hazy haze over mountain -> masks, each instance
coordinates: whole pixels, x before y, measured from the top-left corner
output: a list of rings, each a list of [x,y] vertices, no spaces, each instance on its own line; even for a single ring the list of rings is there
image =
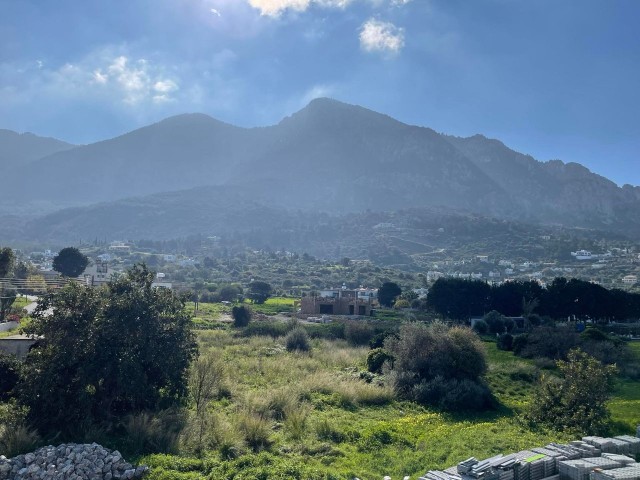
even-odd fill
[[[245,199],[278,208],[328,212],[334,214],[369,210],[378,211],[443,206],[511,220],[603,229],[637,235],[640,230],[640,188],[628,186],[623,188],[575,163],[541,162],[512,150],[500,142],[477,135],[466,139],[440,134],[428,128],[407,125],[383,114],[322,97],[274,126],[248,129],[233,126],[200,114],[179,115],[112,139],[52,154],[30,163],[28,177],[15,170],[5,192],[6,199],[28,189],[31,200],[83,205],[203,186],[225,186]],[[168,198],[179,203],[184,201],[183,195],[177,193]],[[103,205],[92,213],[98,217],[109,209]],[[191,208],[218,208],[206,203]],[[126,216],[121,203],[117,209]]]

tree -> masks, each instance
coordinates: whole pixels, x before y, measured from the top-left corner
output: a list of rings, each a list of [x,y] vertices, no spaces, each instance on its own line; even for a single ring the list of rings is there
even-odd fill
[[[378,290],[378,302],[382,305],[390,308],[393,304],[396,298],[397,297],[402,294],[402,290],[396,283],[392,282],[384,282]]]
[[[188,368],[198,349],[184,299],[170,290],[151,287],[155,275],[143,265],[137,265],[99,290],[72,283],[55,293],[51,293],[42,298],[34,315],[35,320],[25,329],[25,333],[41,337],[28,355],[24,365],[24,376],[18,387],[20,401],[30,408],[29,419],[43,433],[77,433],[97,425],[107,425],[120,420],[128,414],[165,408],[179,404],[186,397]]]
[[[53,258],[53,269],[66,277],[77,277],[85,270],[90,260],[76,248],[74,247],[65,247]]]
[[[610,415],[605,404],[611,395],[613,384],[617,369],[614,365],[604,365],[592,357],[578,349],[573,349],[568,355],[567,361],[557,361],[560,378],[548,376],[543,376],[531,403],[528,415],[532,422],[545,425],[558,430],[568,431],[574,434],[602,434],[606,432]]]
[[[243,305],[239,306],[234,306],[232,309],[233,326],[237,328],[246,327],[250,322],[252,315],[251,309],[246,306]]]
[[[8,276],[12,270],[14,265],[15,260],[15,256],[13,251],[10,247],[0,248],[0,278],[4,278]]]
[[[255,303],[260,304],[264,303],[268,299],[271,294],[272,290],[272,286],[266,282],[260,281],[252,281],[249,287],[249,296]]]
[[[499,333],[505,333],[505,322],[506,318],[501,314],[497,311],[493,310],[485,315],[483,318],[484,322],[488,325],[489,332],[493,334]]]
[[[429,307],[439,314],[446,318],[461,320],[465,320],[474,315],[482,315],[487,311],[491,301],[491,287],[484,282],[452,278],[439,278],[428,291],[427,298],[427,303]]]

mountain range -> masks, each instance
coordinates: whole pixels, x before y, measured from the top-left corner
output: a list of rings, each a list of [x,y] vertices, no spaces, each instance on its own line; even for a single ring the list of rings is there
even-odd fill
[[[541,162],[481,135],[463,138],[442,134],[428,128],[409,125],[364,108],[321,98],[272,127],[240,128],[201,114],[178,115],[109,140],[78,146],[30,135],[0,130],[0,167],[4,172],[0,198],[5,216],[0,227],[0,236],[39,238],[55,231],[61,234],[91,237],[100,225],[110,224],[114,238],[149,238],[145,233],[157,230],[153,222],[170,222],[175,238],[188,232],[181,224],[193,226],[205,221],[203,231],[216,231],[216,222],[225,222],[224,215],[202,215],[209,209],[243,215],[242,205],[254,226],[274,227],[268,219],[286,212],[339,215],[361,212],[443,208],[511,221],[605,230],[640,240],[640,187],[627,185],[622,187],[576,163],[567,163],[557,160]],[[17,210],[38,216],[12,217]],[[182,219],[162,217],[168,211]]]

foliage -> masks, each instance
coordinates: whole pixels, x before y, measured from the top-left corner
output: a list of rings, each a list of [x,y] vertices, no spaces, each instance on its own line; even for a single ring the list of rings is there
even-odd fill
[[[15,401],[11,401],[7,403],[0,404],[0,450],[4,456],[11,457],[31,451],[38,446],[41,440],[37,432],[29,427],[26,422],[26,418],[28,409],[15,403]]]
[[[260,304],[264,303],[268,299],[272,292],[272,286],[268,283],[261,281],[254,281],[250,283],[249,290],[249,296],[255,303]]]
[[[505,332],[505,322],[506,318],[501,314],[494,310],[484,315],[483,320],[488,324],[489,332],[493,334],[500,334]]]
[[[357,320],[345,322],[344,338],[352,345],[368,345],[375,334],[375,328],[366,321]]]
[[[432,310],[446,318],[460,320],[464,320],[475,315],[480,315],[487,311],[491,303],[490,295],[491,289],[486,283],[478,281],[474,281],[452,278],[439,278],[431,287],[427,295],[427,304]]]
[[[110,423],[131,414],[177,405],[186,397],[188,367],[196,352],[196,346],[184,300],[170,290],[152,288],[154,274],[145,267],[137,265],[102,289],[95,289],[72,283],[42,299],[34,315],[36,320],[25,328],[26,333],[42,337],[27,357],[24,367],[24,377],[18,388],[21,401],[30,407],[29,418],[43,433],[89,428],[93,424]]]
[[[393,357],[383,348],[374,348],[368,352],[366,361],[367,365],[367,371],[374,373],[381,373],[383,365],[387,361],[392,361]]]
[[[251,309],[243,304],[239,306],[234,306],[232,309],[233,326],[237,328],[246,327],[250,323],[252,315]]]
[[[13,269],[15,261],[15,255],[12,249],[8,247],[0,248],[0,278],[7,278]]]
[[[513,346],[514,338],[511,334],[507,333],[503,333],[503,334],[499,336],[497,343],[498,349],[508,351],[512,350]]]
[[[616,370],[616,366],[604,365],[592,357],[577,349],[569,352],[567,361],[558,360],[557,365],[560,374],[560,378],[543,377],[531,403],[528,415],[530,420],[536,424],[543,424],[559,430],[565,430],[578,434],[602,434],[606,433],[610,416],[606,403],[610,397]]]
[[[243,295],[243,290],[241,286],[236,284],[232,284],[230,285],[226,285],[221,288],[218,292],[218,296],[217,300],[222,301],[226,301],[230,302],[232,301],[236,301]]]
[[[378,290],[378,300],[381,305],[387,307],[391,307],[398,296],[402,294],[402,290],[396,283],[392,282],[384,282]]]
[[[19,382],[21,370],[21,364],[15,356],[2,353],[0,353],[0,401],[5,401],[12,397],[14,389]]]
[[[456,403],[447,404],[449,398],[444,396],[446,392],[446,383],[460,395],[465,388],[471,388],[471,384],[477,384],[479,389],[473,388],[474,394],[483,389],[479,402],[469,405],[469,407],[483,409],[491,404],[489,391],[481,386],[481,378],[487,370],[486,355],[481,341],[470,329],[459,327],[449,327],[441,323],[426,324],[408,323],[401,327],[398,337],[389,337],[385,342],[385,347],[395,360],[390,375],[394,388],[401,397],[436,406],[445,409],[456,409],[461,406]]]
[[[557,319],[574,318],[578,319],[613,320],[623,320],[640,317],[640,294],[614,289],[608,290],[599,285],[576,279],[556,278],[545,290],[534,281],[520,282],[508,282],[490,288],[485,282],[452,278],[440,278],[432,285],[427,296],[427,306],[438,314],[451,319],[463,320],[474,315],[480,315],[489,310],[494,310],[504,315],[513,316],[523,315],[528,318],[533,318],[532,324],[539,323],[539,317],[533,315],[535,309],[539,314]]]
[[[288,351],[308,351],[312,348],[309,342],[309,337],[305,329],[301,327],[296,327],[288,333],[285,339],[285,346]]]
[[[53,269],[66,277],[78,277],[85,269],[89,263],[89,259],[75,247],[66,247],[59,251],[59,253],[53,258]]]
[[[542,326],[533,329],[529,334],[517,336],[513,346],[514,353],[525,358],[532,358],[543,357],[555,360],[565,359],[570,350],[578,346],[580,342],[579,335],[571,327],[559,327]]]
[[[477,320],[473,326],[473,330],[480,335],[488,334],[489,330],[489,326],[486,321],[482,320]]]

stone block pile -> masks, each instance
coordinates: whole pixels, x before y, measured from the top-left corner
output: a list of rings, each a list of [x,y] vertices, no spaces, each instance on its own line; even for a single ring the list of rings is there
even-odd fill
[[[551,443],[545,446],[508,455],[499,455],[480,461],[473,457],[461,462],[456,466],[442,471],[429,471],[418,480],[640,480],[640,463],[635,462],[640,455],[640,438],[626,435],[610,438],[589,436],[567,444]],[[637,433],[640,437],[640,426]]]
[[[63,444],[56,447],[52,446],[43,447],[33,452],[8,459],[0,455],[0,480],[126,480],[142,478],[149,468],[145,466],[135,467],[125,461],[118,451],[111,451],[97,444]]]

